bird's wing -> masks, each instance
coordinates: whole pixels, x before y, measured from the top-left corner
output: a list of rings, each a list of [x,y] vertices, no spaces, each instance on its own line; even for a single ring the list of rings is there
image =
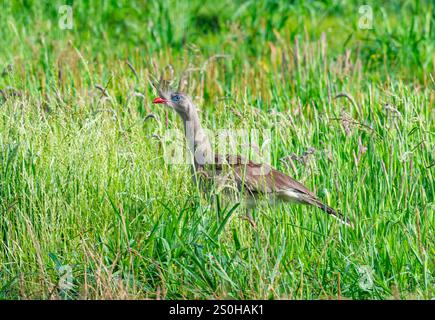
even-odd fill
[[[247,191],[254,194],[264,194],[275,193],[279,195],[281,193],[290,190],[304,195],[310,197],[316,198],[314,194],[310,191],[302,184],[285,174],[266,164],[258,164],[238,156],[228,156],[224,158],[218,155],[215,158],[218,170],[224,170],[225,166],[228,166],[234,173],[234,178],[241,188],[242,187]]]
[[[341,222],[352,227],[352,222],[339,212],[321,202],[315,195],[302,184],[289,176],[281,172],[266,164],[257,164],[251,161],[246,160],[239,156],[232,156],[222,157],[218,155],[215,158],[215,169],[221,173],[225,171],[225,167],[229,168],[236,183],[239,189],[243,189],[252,195],[252,196],[274,194],[283,200],[288,201],[293,201],[316,206],[322,210],[338,219]],[[227,174],[226,179],[229,179]]]

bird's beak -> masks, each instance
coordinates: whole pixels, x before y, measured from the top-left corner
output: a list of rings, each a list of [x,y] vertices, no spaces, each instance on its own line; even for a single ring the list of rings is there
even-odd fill
[[[160,97],[158,97],[154,99],[153,102],[155,104],[160,104],[169,102],[167,100]]]

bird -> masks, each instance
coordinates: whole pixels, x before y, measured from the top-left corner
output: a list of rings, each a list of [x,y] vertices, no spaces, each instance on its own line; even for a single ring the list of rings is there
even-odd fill
[[[259,200],[264,199],[273,204],[280,202],[296,203],[313,206],[318,208],[335,218],[341,223],[352,228],[352,222],[342,214],[324,203],[312,192],[305,186],[288,175],[267,164],[256,163],[239,155],[222,155],[214,153],[207,135],[201,124],[197,108],[191,97],[186,93],[170,87],[161,77],[157,87],[158,95],[153,101],[154,104],[162,104],[175,111],[180,117],[183,123],[186,142],[192,158],[191,168],[193,181],[202,185],[203,189],[209,190],[212,185],[224,186],[227,193],[238,193],[245,202],[247,211],[246,218],[255,229],[256,224],[251,215],[249,210],[256,207]]]

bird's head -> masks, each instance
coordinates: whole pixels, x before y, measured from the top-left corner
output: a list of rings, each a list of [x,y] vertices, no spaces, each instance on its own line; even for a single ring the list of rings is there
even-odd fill
[[[184,92],[187,86],[188,78],[188,74],[185,70],[182,75],[177,89],[173,89],[171,86],[172,82],[164,79],[164,74],[163,72],[156,87],[159,96],[153,100],[153,104],[163,104],[174,110],[184,119],[188,119],[192,111],[194,111],[195,107],[190,97]],[[172,67],[168,66],[164,71],[170,71],[170,78],[173,79],[173,72]]]
[[[159,96],[153,100],[153,103],[158,104],[164,104],[169,107],[173,109],[183,118],[188,118],[190,112],[193,107],[192,102],[189,96],[184,93],[180,92],[174,92],[168,91],[164,92],[159,89]]]

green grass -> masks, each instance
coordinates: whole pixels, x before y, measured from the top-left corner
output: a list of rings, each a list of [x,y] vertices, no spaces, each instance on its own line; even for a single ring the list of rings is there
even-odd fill
[[[0,289],[0,298],[100,299],[105,298],[164,298],[308,299],[331,298],[372,299],[429,299],[434,297],[434,113],[435,14],[432,1],[395,1],[387,5],[373,1],[374,30],[358,30],[358,1],[280,2],[222,1],[217,4],[210,1],[99,1],[77,1],[73,3],[74,26],[72,30],[58,29],[58,4],[29,1],[4,2],[0,7],[0,91]],[[189,167],[164,164],[162,145],[153,135],[164,136],[169,129],[182,127],[176,115],[150,103],[155,96],[149,80],[170,62],[179,74],[188,63],[202,70],[192,73],[190,92],[201,110],[200,115],[207,128],[266,128],[272,131],[272,164],[307,185],[330,205],[348,214],[356,224],[354,229],[345,228],[316,208],[288,205],[256,210],[257,231],[240,218],[236,202],[226,206],[199,192],[189,180]],[[316,151],[303,162],[282,159],[292,154],[300,156],[311,147]],[[72,287],[65,288],[64,269],[71,270]],[[344,92],[353,98],[355,103],[334,96]],[[111,99],[104,98],[96,84],[106,88]],[[158,119],[145,118],[151,111]],[[128,59],[138,76],[126,65]]]

